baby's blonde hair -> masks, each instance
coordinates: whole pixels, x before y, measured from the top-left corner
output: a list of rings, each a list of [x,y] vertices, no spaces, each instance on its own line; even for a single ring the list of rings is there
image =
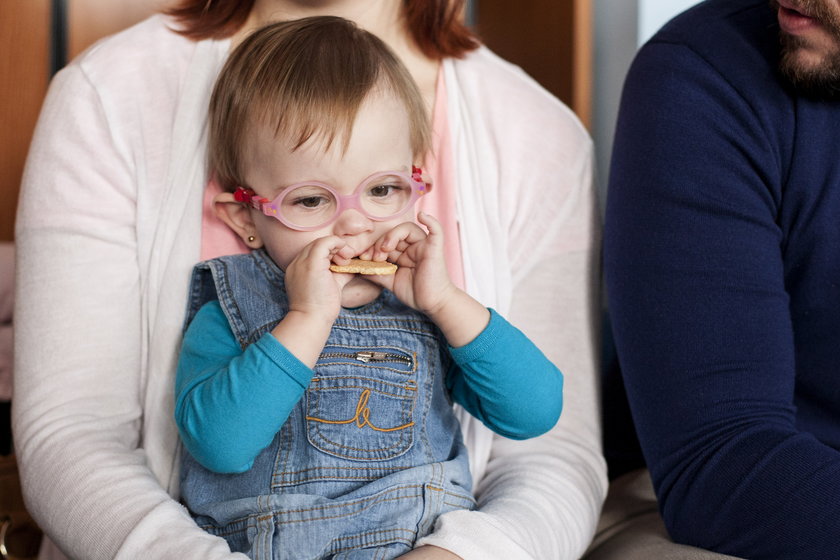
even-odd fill
[[[358,110],[371,92],[378,90],[395,95],[404,105],[409,118],[411,148],[416,161],[420,162],[430,147],[430,124],[419,89],[404,66],[381,40],[347,20],[332,16],[318,16],[268,25],[249,35],[232,53],[221,72],[213,91],[209,111],[209,166],[224,189],[231,191],[244,184],[243,163],[249,133],[256,124],[274,128],[276,135],[286,137],[294,151],[315,135],[327,150],[338,137],[346,150]]]

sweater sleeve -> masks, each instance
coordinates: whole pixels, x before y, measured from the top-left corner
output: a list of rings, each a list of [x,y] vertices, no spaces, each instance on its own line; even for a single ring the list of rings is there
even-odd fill
[[[562,410],[562,374],[524,334],[491,309],[491,319],[486,328],[469,344],[458,348],[448,347],[456,366],[449,374],[448,384],[454,400],[496,433],[512,439],[527,439],[545,433],[555,425]]]
[[[600,231],[593,174],[592,142],[569,110],[507,66],[496,64],[477,64],[470,70],[468,60],[456,71],[458,110],[466,111],[469,126],[453,134],[467,134],[456,153],[460,170],[478,174],[490,162],[486,183],[490,193],[496,178],[505,263],[509,264],[511,301],[503,313],[563,372],[563,410],[559,421],[545,434],[525,440],[515,440],[494,434],[487,459],[471,448],[471,463],[486,460],[484,472],[476,481],[477,510],[445,513],[436,523],[434,533],[418,542],[444,548],[467,560],[493,558],[524,560],[539,558],[571,560],[581,558],[593,537],[607,485],[605,464],[601,452],[600,410],[598,396],[599,269]],[[477,241],[464,228],[465,251],[475,254],[470,244]],[[467,284],[474,280],[475,271],[467,267]],[[473,219],[489,220],[488,213]]]
[[[640,52],[627,79],[617,129],[606,216],[605,269],[615,337],[633,415],[668,529],[674,540],[745,558],[801,560],[836,556],[840,516],[840,454],[797,427],[794,399],[795,361],[794,334],[785,283],[782,233],[775,220],[781,202],[771,186],[782,184],[779,150],[753,96],[740,94],[714,67],[686,46],[653,42]],[[772,119],[787,118],[776,111]]]
[[[47,535],[71,558],[105,559],[155,557],[220,559],[245,558],[231,552],[226,542],[198,528],[182,506],[168,495],[150,468],[150,459],[143,447],[141,426],[155,420],[142,415],[149,377],[167,375],[162,371],[147,372],[144,352],[149,326],[143,321],[142,258],[138,246],[136,162],[124,147],[126,132],[116,126],[95,87],[77,62],[58,72],[51,85],[32,142],[23,181],[16,226],[18,288],[15,303],[15,375],[13,421],[15,445],[27,507]]]
[[[176,374],[176,422],[185,447],[201,464],[213,471],[226,473],[243,472],[249,469],[257,455],[271,442],[306,389],[314,373],[269,333],[242,351],[230,328],[218,301],[212,301],[202,307],[186,331]]]

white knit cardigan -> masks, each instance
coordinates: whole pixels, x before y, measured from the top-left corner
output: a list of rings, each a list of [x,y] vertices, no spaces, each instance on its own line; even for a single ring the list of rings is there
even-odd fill
[[[228,52],[228,41],[192,42],[172,32],[165,17],[158,15],[96,45],[54,78],[35,134],[26,169],[17,222],[16,358],[13,427],[29,509],[53,541],[71,558],[199,558],[204,560],[234,558],[225,542],[198,529],[177,500],[177,433],[173,420],[173,380],[191,267],[199,258],[202,196],[205,183],[205,113],[212,84]],[[579,558],[592,536],[606,489],[605,465],[601,456],[596,363],[598,234],[590,139],[571,112],[516,68],[482,48],[463,59],[444,61],[448,114],[457,171],[457,202],[467,290],[484,304],[493,307],[528,334],[566,375],[562,419],[548,435],[522,442],[503,439],[462,414],[463,427],[477,484],[478,511],[446,513],[422,542],[447,548],[467,560]]]

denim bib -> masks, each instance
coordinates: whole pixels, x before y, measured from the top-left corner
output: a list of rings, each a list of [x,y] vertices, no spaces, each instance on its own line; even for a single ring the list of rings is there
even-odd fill
[[[233,551],[245,552],[253,559],[391,559],[410,550],[416,539],[430,532],[437,516],[450,510],[473,508],[467,454],[445,385],[445,375],[451,361],[438,330],[428,318],[402,304],[385,289],[376,300],[360,308],[341,310],[315,368],[311,383],[272,443],[259,454],[250,470],[241,474],[220,474],[209,471],[184,452],[181,477],[181,498],[201,527],[228,540]],[[217,298],[242,349],[270,331],[288,310],[283,273],[263,250],[249,254],[220,258],[198,264],[193,273],[187,321],[191,321],[203,304]]]

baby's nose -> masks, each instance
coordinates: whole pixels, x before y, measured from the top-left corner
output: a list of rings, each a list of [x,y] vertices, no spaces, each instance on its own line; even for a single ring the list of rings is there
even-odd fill
[[[373,230],[373,221],[358,210],[354,209],[348,209],[343,211],[335,222],[333,227],[335,235],[355,235]]]

